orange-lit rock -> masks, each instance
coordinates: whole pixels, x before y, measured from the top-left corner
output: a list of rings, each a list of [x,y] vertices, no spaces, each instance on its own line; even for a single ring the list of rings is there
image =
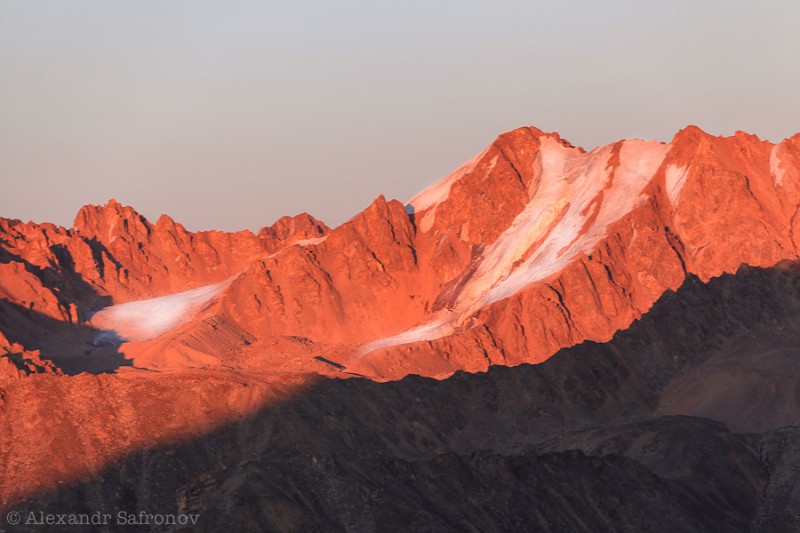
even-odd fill
[[[544,361],[559,349],[589,340],[605,341],[643,315],[664,292],[678,287],[692,273],[705,280],[746,265],[767,266],[798,257],[800,241],[800,134],[775,145],[743,133],[722,139],[688,126],[669,143],[622,141],[589,152],[531,127],[503,134],[482,153],[407,205],[381,197],[341,226],[331,229],[307,214],[283,218],[256,233],[191,232],[165,215],[152,224],[133,209],[117,202],[81,208],[72,229],[0,218],[0,384],[7,389],[0,404],[4,418],[24,412],[25,402],[62,401],[57,415],[73,420],[96,407],[108,423],[91,421],[92,433],[76,452],[67,442],[73,430],[61,424],[52,444],[82,457],[81,472],[89,472],[133,447],[155,444],[161,439],[186,437],[229,417],[241,415],[271,393],[260,387],[249,397],[239,382],[304,383],[308,374],[393,380],[413,373],[442,378],[458,370],[482,371],[491,366]],[[152,408],[174,417],[179,409],[161,405],[155,395],[188,410],[203,410],[203,425],[189,418],[160,429],[140,411]],[[31,489],[43,471],[20,460],[9,465],[3,486]],[[5,432],[0,449],[7,459],[37,441],[45,430],[31,427],[28,434]],[[118,324],[129,320],[153,321],[135,338]],[[70,459],[64,459],[48,482],[67,477]],[[223,287],[207,299],[185,300],[210,286]],[[109,445],[115,432],[123,434],[127,445]],[[104,307],[136,303],[99,313]]]
[[[0,293],[4,299],[57,320],[80,322],[105,305],[163,296],[231,280],[212,307],[180,321],[211,319],[258,345],[287,336],[337,348],[335,354],[355,371],[391,380],[412,372],[440,376],[459,370],[483,370],[489,365],[541,361],[562,347],[590,339],[602,342],[643,314],[665,290],[678,288],[687,272],[708,279],[746,264],[766,266],[797,257],[796,215],[800,201],[800,135],[775,145],[740,132],[729,138],[714,137],[691,125],[677,134],[670,144],[627,140],[587,152],[554,135],[525,127],[502,135],[483,152],[406,205],[381,198],[334,231],[307,214],[284,218],[257,233],[191,232],[164,215],[154,225],[131,208],[115,202],[80,209],[72,229],[2,220],[5,263],[0,265]],[[204,356],[175,355],[175,364],[225,364],[227,349],[204,343]],[[156,359],[168,365],[171,347],[179,345],[191,326],[168,331],[157,344],[166,348]],[[148,366],[138,355],[155,351],[139,341],[124,350],[136,365]],[[280,355],[266,352],[260,358],[280,360]]]

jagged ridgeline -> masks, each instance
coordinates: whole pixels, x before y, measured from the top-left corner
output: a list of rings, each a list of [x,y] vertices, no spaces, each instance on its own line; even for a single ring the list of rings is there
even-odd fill
[[[382,197],[333,230],[307,214],[284,218],[257,232],[191,232],[165,215],[153,223],[119,201],[80,209],[72,228],[0,218],[0,451],[5,459],[0,496],[5,507],[40,498],[56,508],[71,501],[90,507],[164,501],[201,510],[209,531],[231,521],[245,529],[390,529],[405,523],[455,529],[591,529],[595,519],[610,529],[643,528],[653,516],[663,517],[664,529],[701,530],[791,527],[798,497],[786,481],[796,474],[793,450],[797,420],[796,295],[800,193],[800,134],[775,144],[744,133],[718,138],[689,126],[667,143],[627,140],[585,151],[552,134],[525,127],[499,136],[485,151],[406,203]],[[586,491],[572,498],[566,489],[582,483]],[[672,469],[683,460],[695,465],[684,472]]]

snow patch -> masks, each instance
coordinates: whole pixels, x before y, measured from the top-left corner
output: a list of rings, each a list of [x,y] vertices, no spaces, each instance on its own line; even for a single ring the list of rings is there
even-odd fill
[[[374,341],[361,348],[360,355],[364,355],[378,349],[417,342],[436,339],[446,336],[455,332],[455,328],[453,323],[445,319],[436,321],[409,329],[399,334]]]
[[[437,206],[448,199],[451,188],[454,183],[462,178],[467,174],[473,171],[490,149],[488,148],[465,163],[446,177],[424,190],[407,202],[407,205],[413,207],[415,214],[425,210],[432,209],[423,218],[420,223],[420,230],[424,232],[428,231],[432,226],[434,217],[434,213]],[[497,156],[494,157],[490,164],[489,172],[496,166]]]
[[[111,225],[108,230],[108,244],[110,245],[114,243],[117,239],[117,236],[112,236],[118,224],[118,219],[114,219]]]
[[[155,298],[124,303],[104,308],[93,315],[90,322],[93,327],[101,330],[92,341],[95,345],[112,344],[128,341],[136,342],[154,339],[175,328],[190,321],[213,301],[231,282],[232,278],[225,281],[191,290]]]
[[[435,208],[426,212],[421,219],[419,224],[419,228],[422,233],[426,233],[432,228],[435,218]]]
[[[667,166],[665,173],[665,182],[667,195],[670,202],[673,207],[677,206],[680,193],[684,185],[688,174],[688,166],[680,166],[673,164]]]
[[[615,146],[600,147],[589,153],[582,153],[549,138],[543,138],[534,171],[535,177],[529,188],[529,202],[506,230],[485,252],[478,267],[448,310],[430,323],[366,345],[362,353],[385,347],[420,341],[437,339],[449,335],[468,318],[483,307],[514,295],[521,290],[558,272],[582,254],[590,254],[605,236],[608,227],[631,211],[639,204],[644,189],[661,166],[671,145],[637,140],[623,141],[619,148],[619,166],[610,166]]]
[[[770,162],[770,168],[771,174],[777,186],[781,186],[785,176],[785,170],[781,166],[780,154],[779,153],[781,145],[776,145],[771,149],[769,164]]]
[[[298,245],[303,247],[311,245],[316,245],[321,243],[327,239],[328,235],[323,236],[314,238],[302,239],[292,242],[292,245]]]
[[[327,239],[329,235],[325,235],[320,237],[304,239],[301,239],[294,241],[275,252],[266,257],[269,258],[273,258],[279,255],[284,253],[292,247],[296,245],[304,248],[308,246],[314,246],[319,244],[323,242]]]
[[[500,155],[495,155],[490,162],[487,170],[486,173],[487,176],[493,171],[496,166],[499,156]]]

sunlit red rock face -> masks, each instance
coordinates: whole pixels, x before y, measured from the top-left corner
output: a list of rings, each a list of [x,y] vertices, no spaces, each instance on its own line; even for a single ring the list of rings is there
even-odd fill
[[[603,341],[646,311],[665,290],[679,287],[688,271],[706,279],[735,270],[741,263],[764,266],[797,256],[796,232],[798,201],[798,135],[776,146],[740,132],[732,138],[716,138],[692,126],[678,133],[669,145],[626,140],[585,154],[535,130],[521,129],[502,136],[484,153],[455,174],[447,194],[436,189],[432,203],[426,193],[418,197],[419,255],[433,272],[440,263],[459,265],[433,301],[447,309],[431,315],[432,330],[424,327],[372,344],[391,346],[360,360],[358,366],[379,373],[416,372],[422,365],[430,375],[458,368],[481,370],[488,365],[541,361],[560,348],[588,339]],[[430,353],[450,354],[450,359],[430,357]]]
[[[690,126],[668,144],[630,140],[586,152],[552,135],[527,127],[501,136],[489,148],[439,183],[410,201],[411,218],[404,216],[402,204],[381,199],[315,246],[291,248],[251,267],[221,296],[221,311],[248,331],[305,337],[313,341],[347,345],[330,355],[353,372],[389,380],[411,373],[443,377],[456,370],[483,371],[490,365],[542,361],[560,348],[588,339],[603,341],[644,313],[665,290],[678,288],[689,272],[706,279],[735,270],[743,263],[766,266],[798,256],[793,236],[798,200],[798,136],[776,146],[745,134],[719,139]]]
[[[24,438],[6,431],[0,439],[0,452],[7,460],[0,493],[9,501],[37,487],[76,475],[70,464],[87,474],[138,447],[190,437],[280,398],[276,383],[304,384],[308,374],[393,380],[414,373],[443,379],[458,370],[482,371],[491,366],[543,361],[560,349],[586,340],[605,341],[645,313],[665,291],[678,288],[691,272],[706,280],[744,265],[767,266],[798,257],[800,190],[800,134],[775,145],[744,133],[720,139],[689,126],[668,143],[627,140],[586,152],[553,135],[528,127],[509,132],[455,172],[405,204],[382,197],[333,231],[308,215],[286,217],[256,233],[190,232],[164,215],[154,224],[117,201],[81,209],[72,228],[0,219],[0,412],[7,420],[27,411],[35,422]],[[56,418],[73,429],[48,434],[61,451],[58,475],[25,455]],[[90,434],[76,444],[68,443],[77,420],[92,420]],[[161,418],[175,421],[157,430],[142,409],[157,409]],[[114,403],[118,397],[130,398],[130,405]],[[47,402],[61,402],[56,413]],[[103,420],[89,416],[100,409]]]
[[[285,217],[256,235],[248,231],[228,233],[214,231],[191,233],[164,214],[154,225],[131,208],[112,200],[106,206],[84,206],[76,217],[73,228],[67,229],[49,224],[22,223],[16,220],[0,219],[0,235],[2,239],[2,296],[9,301],[37,306],[36,310],[49,316],[78,321],[70,307],[82,304],[92,308],[99,297],[108,297],[115,303],[176,292],[223,280],[242,271],[256,258],[263,257],[295,240],[322,236],[329,228],[305,214],[294,218]]]
[[[503,134],[482,153],[405,205],[382,197],[333,232],[308,215],[282,219],[257,233],[190,232],[164,215],[153,225],[132,209],[112,200],[105,206],[84,206],[71,229],[2,220],[4,262],[0,266],[0,294],[8,301],[59,321],[82,322],[101,307],[197,290],[211,295],[187,307],[175,298],[100,312],[89,324],[131,341],[120,349],[137,366],[177,367],[214,364],[244,357],[260,367],[285,367],[287,356],[269,348],[287,338],[301,338],[316,353],[358,374],[393,380],[409,373],[443,377],[456,370],[481,371],[492,365],[542,361],[560,348],[589,339],[602,342],[643,314],[665,290],[678,288],[688,272],[707,279],[747,264],[765,267],[797,256],[796,215],[800,201],[800,136],[775,145],[743,133],[720,139],[689,126],[668,143],[628,140],[587,151],[530,127]],[[292,371],[317,371],[320,362],[293,358]]]

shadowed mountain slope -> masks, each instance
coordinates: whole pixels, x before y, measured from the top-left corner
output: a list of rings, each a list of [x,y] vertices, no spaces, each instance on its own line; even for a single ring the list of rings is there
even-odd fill
[[[770,405],[759,403],[732,419],[729,409],[713,410],[722,369],[740,370],[743,350],[759,348],[741,341],[768,333],[774,338],[800,332],[800,269],[792,263],[769,269],[748,268],[706,283],[692,277],[675,293],[666,293],[647,315],[606,344],[587,343],[565,350],[536,366],[496,367],[479,374],[459,373],[443,381],[411,376],[389,384],[360,379],[319,381],[295,397],[267,407],[239,421],[182,444],[157,447],[128,457],[85,483],[36,496],[34,506],[50,509],[147,509],[153,512],[201,512],[201,530],[214,531],[224,526],[256,531],[348,530],[353,531],[409,530],[676,531],[790,531],[800,525],[800,494],[794,482],[800,474],[800,364],[792,369],[780,362],[791,354],[766,355],[765,367],[774,361],[786,371],[753,376],[749,384],[761,392],[774,391]],[[693,404],[691,395],[676,405],[673,390],[687,382],[710,392]],[[698,384],[698,370],[712,362],[717,369]],[[703,406],[705,418],[683,416]],[[793,379],[795,390],[776,385]],[[731,424],[746,433],[731,433]]]

